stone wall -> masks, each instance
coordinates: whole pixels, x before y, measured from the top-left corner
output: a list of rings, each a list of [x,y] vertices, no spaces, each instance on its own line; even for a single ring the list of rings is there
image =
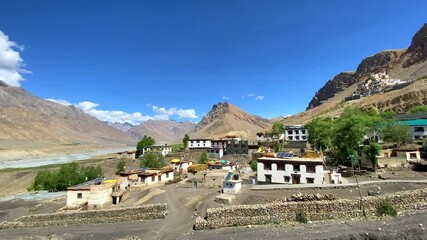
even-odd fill
[[[299,214],[303,211],[309,220],[348,219],[363,216],[363,211],[360,210],[360,203],[359,199],[342,199],[344,200],[301,202],[283,202],[253,205],[244,205],[207,209],[206,218],[196,218],[195,230],[209,229],[213,229],[225,227],[240,226],[262,224],[286,222],[296,222]],[[370,217],[377,215],[377,210],[382,200],[387,199],[400,211],[406,211],[423,208],[427,208],[427,188],[418,190],[399,192],[389,195],[378,197],[363,197],[362,208],[367,216]]]
[[[122,222],[135,221],[159,219],[163,219],[168,215],[167,204],[163,203],[159,204],[145,205],[137,207],[120,208],[110,209],[95,210],[79,211],[43,214],[24,216],[17,219],[16,222],[10,223],[4,223],[0,224],[0,229],[19,227],[39,227],[61,225],[77,225],[91,223],[109,223]]]

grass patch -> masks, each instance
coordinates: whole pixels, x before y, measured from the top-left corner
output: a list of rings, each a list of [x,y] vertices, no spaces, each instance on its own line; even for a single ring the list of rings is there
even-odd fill
[[[416,81],[420,80],[427,79],[427,75],[423,75],[423,76],[417,78]]]
[[[393,217],[397,216],[397,211],[395,207],[394,207],[392,203],[387,200],[383,200],[378,208],[378,213],[383,216],[387,215],[389,216],[393,216]]]

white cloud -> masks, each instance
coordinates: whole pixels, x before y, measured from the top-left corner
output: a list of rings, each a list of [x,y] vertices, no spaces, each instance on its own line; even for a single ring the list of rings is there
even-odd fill
[[[259,95],[257,96],[256,94],[252,93],[244,95],[241,96],[242,99],[249,98],[256,100],[264,100],[265,97],[263,95]]]
[[[154,117],[154,119],[163,120],[167,120],[171,117],[169,116],[178,115],[178,118],[198,118],[198,116],[196,114],[195,109],[185,109],[171,108],[167,109],[163,107],[159,107],[154,105],[151,107],[154,112],[157,113]]]
[[[229,100],[230,98],[231,97],[223,96],[222,95],[222,99],[225,100]]]
[[[0,30],[0,80],[4,81],[7,85],[18,87],[22,84],[19,83],[24,80],[21,74],[28,73],[32,73],[29,71],[24,69],[25,65],[24,66],[23,60],[19,53],[24,51],[24,47],[19,45],[14,42],[9,40],[9,37]]]
[[[88,101],[84,101],[79,103],[75,106],[86,112],[93,109],[94,108],[99,106],[99,104],[90,102]]]
[[[171,108],[167,109],[163,107],[151,106],[152,111],[157,114],[153,116],[145,116],[138,112],[130,113],[122,111],[116,110],[108,111],[110,110],[101,110],[95,109],[101,105],[99,104],[87,101],[80,102],[76,104],[73,104],[68,101],[59,99],[46,99],[46,100],[67,106],[72,105],[93,116],[97,118],[102,121],[115,122],[125,123],[126,122],[136,125],[148,120],[169,120],[171,116],[176,115],[180,118],[191,118],[193,119],[198,118],[194,109],[185,109]]]
[[[49,101],[63,105],[67,106],[72,105],[69,101],[60,99],[44,99],[48,101]]]

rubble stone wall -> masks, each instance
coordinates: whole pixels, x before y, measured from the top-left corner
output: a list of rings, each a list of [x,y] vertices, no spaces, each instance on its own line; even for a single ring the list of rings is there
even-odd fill
[[[66,212],[47,214],[30,215],[17,218],[16,227],[39,227],[61,225],[75,225],[91,223],[108,223],[121,222],[145,220],[162,219],[168,215],[167,205],[165,202],[161,204],[143,205],[143,206],[123,208],[109,209],[96,210],[80,211]]]
[[[196,218],[195,230],[199,230],[238,226],[288,222],[296,222],[298,215],[304,212],[309,220],[348,219],[358,217],[363,217],[363,210],[366,216],[371,217],[376,215],[381,202],[386,199],[394,205],[401,212],[419,209],[423,208],[427,208],[427,189],[422,189],[418,190],[398,192],[390,195],[380,196],[364,197],[362,203],[362,210],[360,210],[360,199],[347,199],[327,201],[289,202],[283,202],[253,205],[241,205],[207,209],[206,218]]]

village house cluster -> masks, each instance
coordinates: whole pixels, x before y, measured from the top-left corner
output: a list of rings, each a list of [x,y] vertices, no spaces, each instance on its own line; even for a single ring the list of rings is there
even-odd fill
[[[357,90],[352,95],[345,98],[345,101],[357,100],[358,99],[376,94],[390,91],[399,89],[405,87],[413,82],[412,80],[407,80],[407,81],[399,79],[392,78],[384,72],[373,74],[363,83],[359,84]]]
[[[230,204],[242,188],[241,169],[237,163],[226,160],[228,156],[244,155],[256,162],[257,169],[253,175],[248,179],[250,184],[281,184],[285,185],[302,184],[312,185],[333,184],[342,184],[344,179],[339,168],[326,168],[325,157],[322,152],[308,149],[307,144],[309,133],[307,129],[300,125],[285,126],[285,132],[276,136],[270,133],[257,133],[255,140],[243,140],[235,136],[226,136],[220,139],[205,138],[189,139],[187,149],[173,153],[172,147],[165,143],[144,147],[142,155],[150,151],[156,151],[169,158],[169,165],[161,169],[143,169],[125,170],[118,172],[116,179],[97,179],[68,188],[67,199],[67,208],[72,209],[80,208],[87,209],[101,208],[106,205],[118,205],[129,197],[129,188],[146,186],[156,183],[163,184],[174,181],[178,175],[180,180],[177,187],[196,188],[222,188],[222,193],[217,198],[218,202]],[[418,144],[398,146],[383,143],[380,132],[373,130],[364,137],[365,143],[373,141],[381,144],[381,150],[378,159],[378,166],[384,168],[406,166],[411,163],[418,163],[421,158]],[[427,134],[427,113],[416,113],[414,114],[400,114],[393,116],[401,123],[410,126],[413,141],[422,140]],[[372,162],[362,149],[362,144],[356,158],[360,167],[372,167]],[[209,156],[207,164],[199,164],[187,157],[189,153],[199,156],[202,152],[206,152]],[[286,141],[287,152],[275,152],[268,146],[277,141],[281,142]],[[117,159],[135,159],[135,150],[117,153]],[[185,177],[183,182],[181,176]]]

